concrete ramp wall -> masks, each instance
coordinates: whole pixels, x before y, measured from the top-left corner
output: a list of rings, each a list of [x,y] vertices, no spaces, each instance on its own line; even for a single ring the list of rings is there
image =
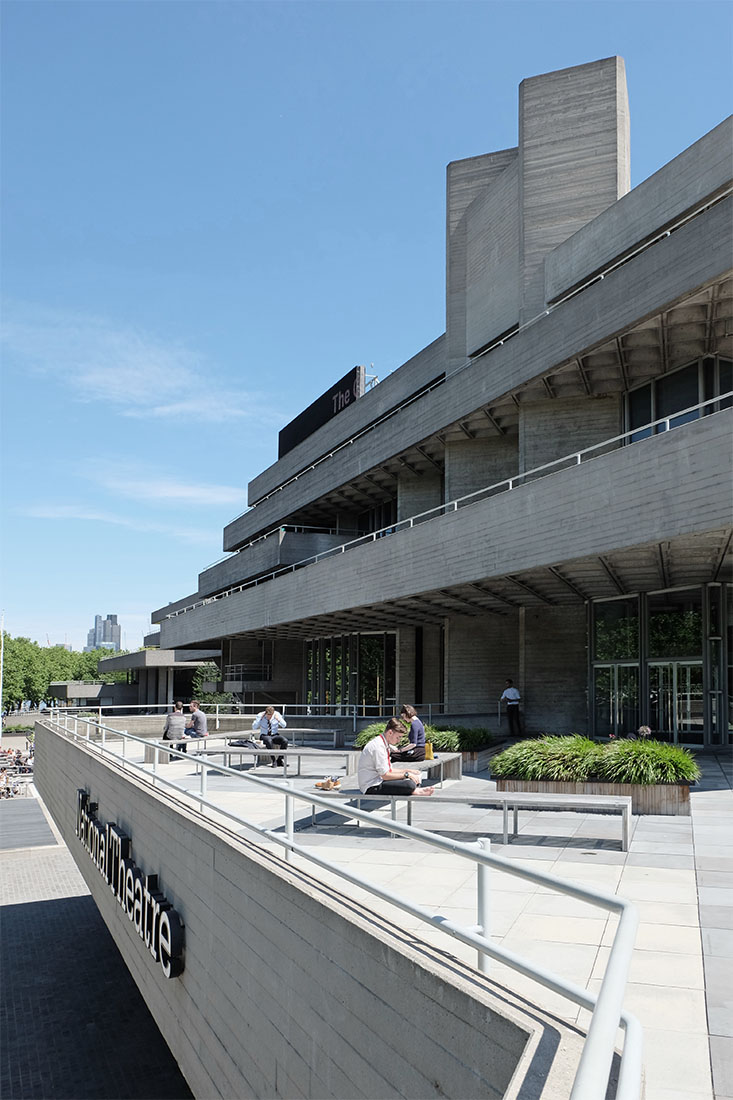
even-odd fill
[[[186,809],[84,747],[37,723],[35,781],[153,1015],[196,1097],[203,1098],[418,1098],[561,1097],[569,1095],[568,1068],[558,1052],[577,1058],[578,1036],[548,1022],[541,1014],[429,946],[416,950],[399,929],[270,854]],[[157,888],[185,923],[184,972],[168,979],[76,833],[77,790],[85,789],[100,822],[114,824],[131,839],[131,857],[144,875],[158,875]]]

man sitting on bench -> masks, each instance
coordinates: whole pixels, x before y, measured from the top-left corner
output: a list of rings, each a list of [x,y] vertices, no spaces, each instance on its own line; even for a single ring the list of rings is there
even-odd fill
[[[267,706],[264,711],[260,712],[255,718],[252,725],[252,730],[256,732],[266,748],[271,750],[275,747],[288,748],[288,741],[279,731],[286,728],[286,722],[282,715],[272,706]],[[284,766],[284,758],[280,756],[272,760],[272,767]]]
[[[393,768],[390,762],[389,754],[390,746],[398,744],[404,734],[404,727],[395,717],[388,722],[384,732],[371,739],[361,752],[358,763],[357,777],[360,790],[365,794],[391,796],[432,795],[433,787],[421,788],[421,772]]]

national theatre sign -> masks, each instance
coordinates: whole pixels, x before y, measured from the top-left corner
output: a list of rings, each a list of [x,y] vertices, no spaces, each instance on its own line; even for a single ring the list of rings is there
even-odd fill
[[[157,888],[157,875],[144,875],[130,856],[131,839],[113,823],[102,823],[96,818],[97,803],[90,802],[86,791],[80,788],[77,793],[76,834],[155,961],[159,962],[165,978],[174,978],[183,972],[183,924],[177,912]]]

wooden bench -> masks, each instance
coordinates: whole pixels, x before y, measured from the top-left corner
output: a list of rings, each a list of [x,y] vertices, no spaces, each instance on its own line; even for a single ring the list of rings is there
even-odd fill
[[[476,795],[435,793],[428,798],[399,795],[392,796],[364,794],[358,790],[319,791],[325,798],[356,804],[357,810],[363,802],[374,802],[391,803],[391,819],[397,821],[397,802],[404,802],[407,806],[407,825],[413,825],[413,808],[439,802],[459,805],[498,806],[503,810],[503,844],[509,844],[509,810],[513,810],[513,824],[512,837],[518,836],[518,816],[520,808],[535,811],[541,809],[621,813],[621,851],[629,851],[631,827],[631,798],[626,796],[541,794],[537,793],[491,792]],[[316,825],[316,808],[313,804],[311,808],[311,824]]]

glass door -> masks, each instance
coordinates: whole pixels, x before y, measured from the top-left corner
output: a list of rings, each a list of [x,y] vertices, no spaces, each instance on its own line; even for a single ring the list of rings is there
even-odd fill
[[[596,666],[594,670],[594,732],[596,736],[621,737],[637,731],[639,724],[639,670],[636,664],[619,664]]]
[[[702,662],[670,661],[649,664],[649,722],[655,737],[661,740],[691,744],[702,744],[704,739],[704,699]]]

